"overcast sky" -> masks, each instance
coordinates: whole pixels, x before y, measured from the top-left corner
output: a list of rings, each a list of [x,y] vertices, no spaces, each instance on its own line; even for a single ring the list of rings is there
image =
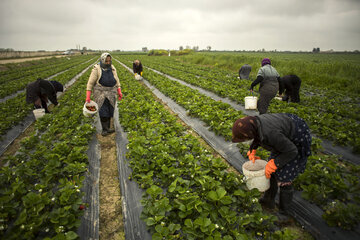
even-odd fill
[[[215,50],[256,50],[260,49],[273,50],[311,51],[315,46],[323,50],[333,49],[337,51],[346,50],[360,50],[360,0],[176,0],[112,0],[0,0],[0,48],[12,48],[16,50],[63,50],[74,48],[78,45],[92,49],[113,50],[139,50],[143,47],[150,49],[177,49],[181,46],[199,46],[200,50],[209,46]]]

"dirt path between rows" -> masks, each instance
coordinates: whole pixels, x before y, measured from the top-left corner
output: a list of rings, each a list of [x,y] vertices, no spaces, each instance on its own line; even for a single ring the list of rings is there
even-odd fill
[[[122,209],[122,202],[120,190],[119,175],[118,171],[116,150],[115,133],[114,133],[104,137],[98,134],[98,140],[101,146],[100,178],[99,183],[99,200],[100,204],[99,219],[99,235],[100,239],[109,240],[124,240],[125,238]]]

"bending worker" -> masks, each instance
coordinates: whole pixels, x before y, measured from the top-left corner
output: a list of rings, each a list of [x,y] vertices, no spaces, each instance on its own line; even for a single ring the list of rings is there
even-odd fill
[[[271,62],[269,58],[265,58],[261,61],[262,66],[259,70],[256,78],[251,85],[250,90],[252,92],[254,87],[259,83],[260,83],[259,91],[260,95],[260,96],[257,103],[257,107],[260,114],[262,114],[266,113],[271,100],[275,97],[279,89],[279,84],[280,76],[275,68],[271,66]]]
[[[288,101],[296,103],[300,102],[300,97],[299,93],[301,84],[301,80],[298,76],[294,75],[287,75],[285,76],[280,78],[279,85],[279,93],[280,97],[284,92],[284,96],[282,96],[282,100],[288,102]]]
[[[49,99],[55,106],[58,105],[57,96],[57,92],[63,92],[63,85],[60,83],[56,81],[51,81],[45,80],[41,78],[38,78],[37,80],[28,84],[26,88],[26,102],[30,104],[31,103],[33,103],[35,109],[41,108],[45,108],[45,113],[50,113],[47,107],[47,103]]]
[[[292,183],[295,178],[305,170],[307,159],[311,154],[310,146],[312,141],[309,128],[304,120],[295,115],[286,113],[277,113],[273,114],[265,114],[253,117],[249,116],[236,120],[232,129],[232,142],[241,142],[253,140],[249,150],[247,154],[253,163],[260,157],[255,156],[257,148],[260,146],[271,152],[269,159],[265,167],[265,172],[266,178],[270,178],[270,188],[265,192],[263,197],[258,201],[266,208],[272,209],[275,208],[275,198],[280,185],[279,212],[286,215],[293,198],[293,188]]]
[[[135,60],[133,63],[133,73],[135,74],[139,74],[141,77],[143,73],[143,67],[140,61],[139,60]]]
[[[249,75],[251,71],[251,69],[252,69],[250,65],[246,64],[242,66],[239,71],[239,78],[242,79],[249,79]]]
[[[101,122],[102,128],[102,135],[105,136],[109,134],[115,132],[110,127],[111,118],[113,117],[117,94],[120,101],[122,98],[122,94],[120,86],[120,82],[115,68],[112,64],[111,55],[108,53],[103,53],[100,59],[100,63],[95,65],[93,68],[87,84],[86,98],[86,102],[90,102],[90,97],[93,90],[93,96],[95,101],[99,107],[99,114]]]

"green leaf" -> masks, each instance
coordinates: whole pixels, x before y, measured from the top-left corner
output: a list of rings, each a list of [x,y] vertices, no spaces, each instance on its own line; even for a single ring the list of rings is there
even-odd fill
[[[232,202],[232,198],[230,196],[226,196],[224,197],[219,201],[225,205],[231,204]]]
[[[213,191],[210,191],[208,194],[208,198],[209,198],[214,201],[218,201],[223,198],[226,194],[226,190],[224,188],[220,187],[215,191],[217,192]]]
[[[235,196],[246,197],[246,192],[240,189],[237,190],[233,193]]]
[[[78,235],[74,232],[72,231],[70,231],[65,234],[66,236],[66,240],[72,240],[77,239]]]
[[[193,226],[194,228],[193,223],[191,219],[186,219],[184,222],[185,226],[190,227],[188,228],[193,228]]]
[[[155,185],[152,185],[151,187],[146,190],[146,192],[152,196],[154,198],[155,198],[164,191],[159,187]]]
[[[155,224],[157,222],[153,219],[155,218],[149,217],[151,218],[147,218],[146,221],[147,226],[151,226]]]
[[[161,234],[159,233],[154,233],[152,236],[152,240],[162,240],[163,238]]]
[[[211,224],[211,220],[208,218],[198,217],[200,218],[197,218],[194,222],[195,225],[199,225],[200,227],[204,227],[204,228],[210,225]]]
[[[168,192],[172,192],[176,189],[176,185],[178,180],[178,177],[177,179],[173,181],[170,185],[168,189]]]

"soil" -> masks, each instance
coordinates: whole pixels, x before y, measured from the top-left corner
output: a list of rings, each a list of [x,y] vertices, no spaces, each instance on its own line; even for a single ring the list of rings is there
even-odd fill
[[[22,133],[19,135],[0,157],[0,167],[1,167],[6,163],[6,159],[8,156],[12,156],[15,155],[15,154],[20,147],[20,143],[22,139],[30,135],[34,130],[34,124],[32,124]]]
[[[99,226],[99,233],[100,239],[113,240],[123,240],[125,239],[122,209],[122,200],[120,191],[119,176],[117,162],[115,136],[115,132],[107,136],[101,136],[99,133],[97,137],[101,147],[101,157],[100,170],[99,191],[100,209]]]

